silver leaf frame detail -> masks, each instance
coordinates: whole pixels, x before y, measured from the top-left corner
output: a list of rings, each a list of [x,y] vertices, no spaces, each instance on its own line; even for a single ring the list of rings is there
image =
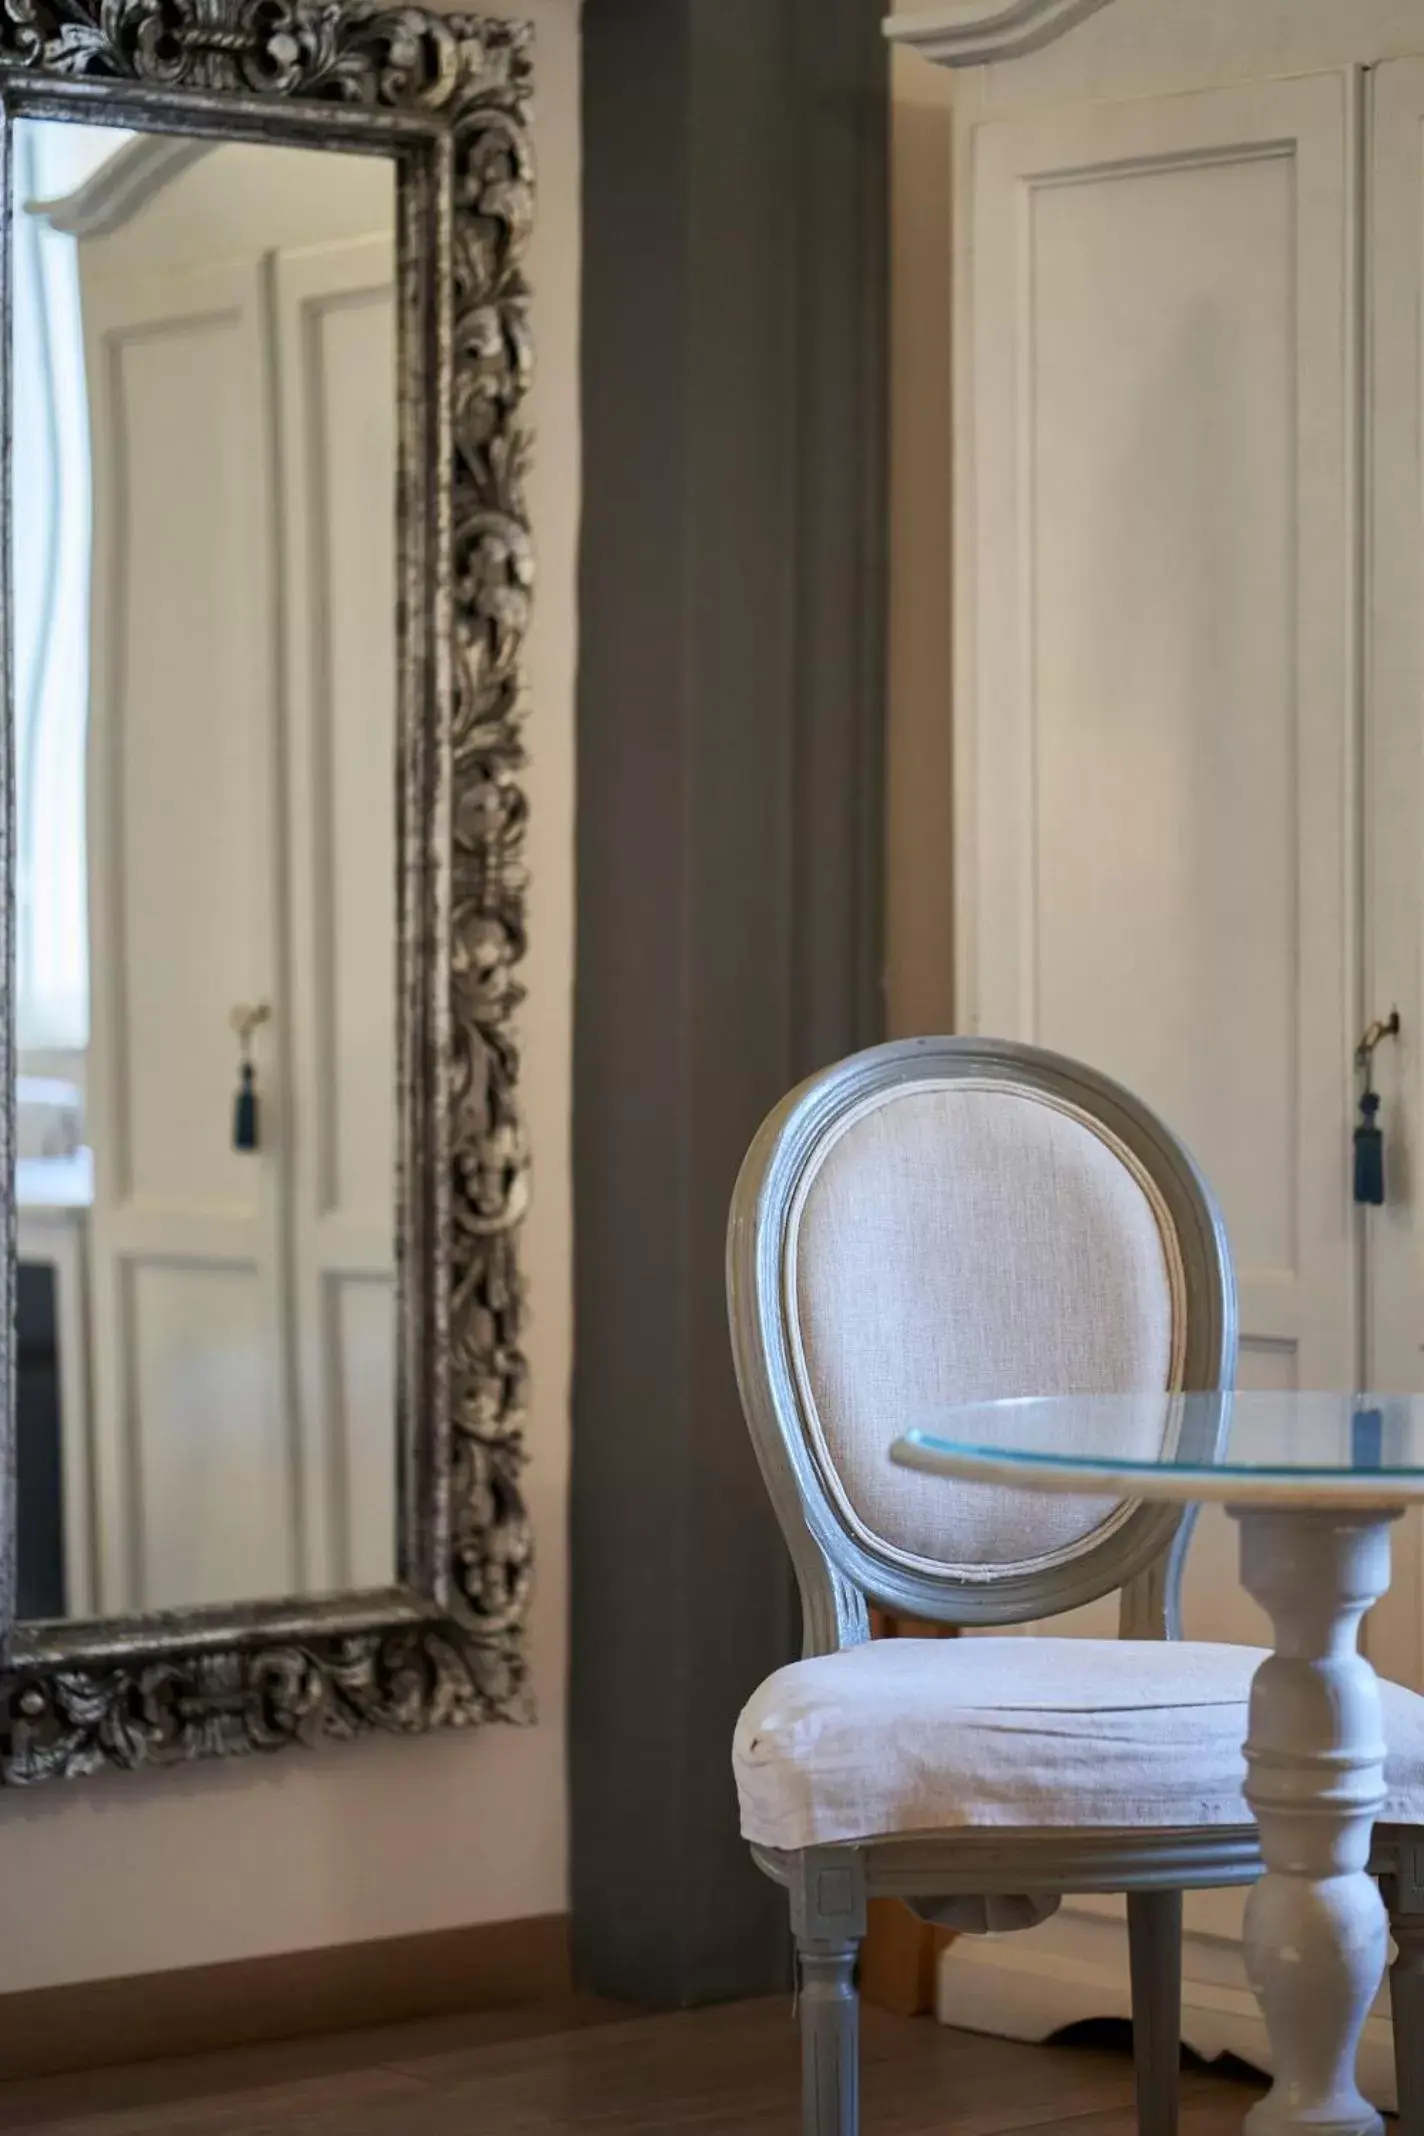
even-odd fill
[[[533,584],[524,410],[531,369],[526,261],[535,192],[529,122],[533,32],[520,22],[319,0],[0,0],[0,331],[4,615],[10,608],[8,241],[12,126],[16,116],[70,117],[168,133],[341,148],[395,158],[398,208],[400,903],[399,1535],[397,1584],[388,1590],[71,1624],[13,1626],[0,1679],[0,1780],[9,1785],[359,1736],[533,1719],[525,1644],[533,1551],[521,1486],[527,1375],[517,1239],[529,1187],[515,1026],[525,929],[522,659]],[[14,1552],[13,1393],[3,1407],[10,1508],[0,1538],[0,1622],[10,1625]],[[4,949],[13,931],[13,749],[5,721]],[[13,1023],[7,987],[3,1029],[3,1163],[13,1179]],[[9,1195],[5,1375],[13,1388],[14,1194]]]

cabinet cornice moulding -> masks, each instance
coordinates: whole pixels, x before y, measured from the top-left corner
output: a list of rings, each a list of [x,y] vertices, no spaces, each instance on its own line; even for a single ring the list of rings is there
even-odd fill
[[[52,229],[81,239],[107,235],[123,226],[165,188],[212,150],[213,141],[198,138],[139,133],[124,141],[75,190],[57,199],[25,202],[26,212],[47,223]]]
[[[884,25],[886,37],[946,67],[961,68],[1017,58],[1053,42],[1088,17],[1109,4],[1111,0],[957,0],[954,5],[932,12],[889,16]]]

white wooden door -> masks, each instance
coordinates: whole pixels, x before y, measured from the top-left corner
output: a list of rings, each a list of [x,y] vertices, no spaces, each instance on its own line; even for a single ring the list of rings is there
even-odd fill
[[[1420,1385],[1420,1254],[1412,1208],[1420,996],[1423,504],[1420,327],[1424,247],[1424,70],[1409,62],[1106,104],[977,130],[961,170],[958,418],[957,851],[963,1022],[1078,1052],[1142,1092],[1192,1145],[1223,1201],[1241,1278],[1243,1384],[1261,1386]],[[961,1941],[945,1965],[946,2012],[1027,2031],[1126,2006],[1127,1962],[1117,1901],[1074,1899],[1023,1955]],[[1261,2051],[1238,1957],[1239,1894],[1211,1892],[1187,1901],[1186,2020],[1194,2044]],[[1389,1210],[1361,1213],[1351,1202],[1349,1135],[1356,1119],[1353,1047],[1364,1021],[1398,1002],[1406,1043],[1379,1058],[1395,1183]],[[1252,1641],[1265,1629],[1237,1581],[1235,1534],[1207,1517],[1187,1567],[1188,1635]],[[1424,1597],[1418,1532],[1400,1534],[1392,1590],[1365,1635],[1375,1662],[1404,1681],[1424,1682]],[[1242,9],[1193,63],[1222,68],[1269,11]],[[1278,58],[1288,36],[1278,9],[1261,35]],[[1388,2037],[1373,2022],[1366,2043],[1382,2068]],[[1332,9],[1333,48],[1356,31]],[[1077,1629],[1110,1630],[1111,1609]]]
[[[93,650],[88,785],[92,993],[90,1088],[95,1156],[92,1264],[94,1429],[101,1609],[157,1608],[292,1592],[300,1574],[289,1395],[279,1342],[283,1245],[274,1146],[281,1140],[280,1048],[258,1043],[265,1150],[249,1155],[232,1148],[238,1046],[229,1022],[235,1004],[271,1001],[281,1024],[276,793],[278,751],[266,274],[258,262],[153,275],[85,273],[83,294],[90,388],[94,493]]]
[[[285,533],[288,834],[292,961],[292,1288],[307,1495],[304,1542],[308,1588],[382,1586],[394,1578],[395,1482],[391,1422],[396,1387],[394,1253],[396,1146],[396,753],[393,628],[395,465],[393,239],[387,234],[280,253],[275,260],[277,369],[282,412],[282,510]]]
[[[1384,1100],[1387,1205],[1363,1214],[1368,1379],[1383,1391],[1416,1391],[1424,1382],[1424,1232],[1420,1221],[1423,1052],[1420,1032],[1424,902],[1424,473],[1420,432],[1424,422],[1424,58],[1383,63],[1370,76],[1370,218],[1366,270],[1370,343],[1369,530],[1370,567],[1366,644],[1368,684],[1364,761],[1367,925],[1363,1004],[1370,1016],[1400,1009],[1402,1034],[1376,1054],[1377,1082]],[[1370,1651],[1378,1666],[1396,1679],[1424,1686],[1424,1524],[1414,1512],[1395,1531],[1392,1588],[1368,1619]]]
[[[371,160],[225,145],[191,166],[138,217],[82,247],[81,270],[93,409],[96,541],[90,825],[95,1081],[95,1395],[104,1608],[147,1607],[388,1584],[395,1575],[396,744],[394,691],[395,435],[392,171]],[[263,1001],[274,1013],[257,1038],[261,1150],[231,1148],[238,1056],[231,1009]]]
[[[1359,1300],[1348,1152],[1358,997],[1355,341],[1352,271],[1359,77],[1343,72],[984,125],[973,137],[960,437],[959,880],[965,1027],[1026,1038],[1093,1061],[1145,1096],[1192,1146],[1223,1200],[1241,1279],[1243,1384],[1350,1386],[1357,1371]],[[1197,1635],[1243,1637],[1254,1627],[1228,1570],[1235,1548],[1207,1532],[1188,1606]]]
[[[1360,1366],[1360,1272],[1348,1146],[1359,1001],[1359,316],[1356,275],[1361,77],[1341,71],[989,123],[973,133],[962,234],[957,735],[961,1012],[965,1027],[1024,1038],[1092,1061],[1144,1096],[1191,1146],[1222,1200],[1239,1270],[1243,1385],[1350,1387]],[[1189,1555],[1183,1612],[1190,1637],[1256,1642],[1267,1628],[1239,1585],[1235,1530],[1209,1512]],[[1088,1952],[1127,1976],[1118,1901],[1073,1900],[1056,1929],[1068,1978],[1079,1980]],[[1238,1932],[1240,1897],[1230,1893],[1194,1897],[1189,1926],[1229,1942]],[[1112,1598],[1050,1628],[1110,1635],[1118,1614]],[[1101,1987],[1084,1981],[1085,2015]]]

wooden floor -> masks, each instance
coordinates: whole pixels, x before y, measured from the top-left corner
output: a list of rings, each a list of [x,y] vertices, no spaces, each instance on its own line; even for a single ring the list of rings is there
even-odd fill
[[[0,2131],[43,2129],[50,2136],[448,2136],[657,2136],[663,2131],[712,2136],[797,2136],[797,2039],[788,2001],[764,2002],[662,2017],[628,2017],[611,2006],[576,2000],[531,2011],[435,2021],[211,2057],[0,2087]],[[1131,2072],[1127,2054],[1098,2047],[1025,2047],[948,2031],[927,2019],[896,2019],[868,2009],[863,2023],[865,2136],[978,2136],[1070,2126],[1075,2136],[1132,2136]],[[1194,2071],[1183,2075],[1182,2136],[1234,2136],[1257,2090],[1239,2079]]]

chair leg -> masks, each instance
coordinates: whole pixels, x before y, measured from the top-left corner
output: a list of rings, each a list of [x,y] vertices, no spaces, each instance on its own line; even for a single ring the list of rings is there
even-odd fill
[[[1127,1899],[1138,2128],[1140,2136],[1177,2136],[1180,2063],[1182,1896],[1178,1891],[1147,1891],[1129,1894]]]
[[[1424,1866],[1424,1860],[1416,1861],[1414,1847],[1405,1840],[1398,1845],[1396,1862],[1381,1875],[1381,1889],[1387,1905],[1396,1954],[1390,1972],[1390,1999],[1397,2086],[1400,2136],[1424,2136],[1424,1889],[1415,1873]]]
[[[804,2136],[859,2136],[859,2018],[855,1968],[866,1925],[866,1896],[863,1860],[854,1849],[818,1849],[805,1851],[795,1859],[790,1888],[792,1923],[797,1953],[802,2060],[802,2124]]]

